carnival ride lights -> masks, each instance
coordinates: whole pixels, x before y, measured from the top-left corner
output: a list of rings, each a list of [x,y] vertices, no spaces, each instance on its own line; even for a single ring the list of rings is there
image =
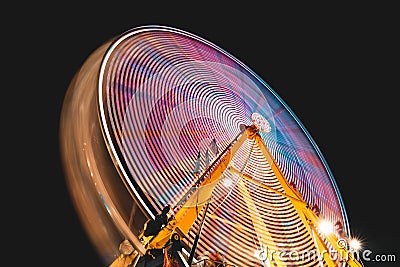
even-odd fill
[[[324,234],[332,234],[334,231],[334,225],[330,222],[325,220],[321,220],[320,222],[319,220],[318,226],[319,230]]]
[[[289,250],[318,252],[329,249],[339,252],[347,252],[350,247],[338,245],[339,237],[332,232],[326,232],[324,222],[341,222],[348,239],[352,240],[344,205],[332,174],[318,148],[299,120],[270,86],[240,61],[219,47],[202,38],[178,29],[155,25],[134,28],[107,42],[96,50],[85,62],[70,84],[64,102],[60,125],[61,149],[65,171],[72,198],[90,238],[101,256],[109,266],[135,266],[145,256],[162,250],[172,237],[181,239],[185,244],[181,260],[196,263],[194,255],[200,255],[211,249],[221,251],[225,256],[227,262],[235,266],[263,266],[267,264],[282,266],[336,266],[336,262],[325,254],[321,262],[317,259],[266,258],[261,261],[260,256],[266,248],[276,251]],[[143,237],[144,225],[166,205],[171,205],[170,221],[156,236]],[[349,266],[362,266],[352,255],[346,261]],[[318,212],[312,209],[318,205]]]
[[[353,238],[349,241],[349,245],[352,250],[357,251],[361,250],[362,246],[361,242],[358,240],[354,238]]]

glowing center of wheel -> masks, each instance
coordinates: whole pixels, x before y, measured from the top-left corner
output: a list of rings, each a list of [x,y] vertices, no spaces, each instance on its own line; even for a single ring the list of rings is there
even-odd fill
[[[255,126],[261,131],[265,133],[270,133],[271,129],[271,127],[269,123],[261,114],[257,113],[253,113],[251,116],[252,121]]]

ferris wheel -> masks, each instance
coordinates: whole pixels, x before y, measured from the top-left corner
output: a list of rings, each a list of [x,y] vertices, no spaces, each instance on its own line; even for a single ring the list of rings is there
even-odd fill
[[[63,164],[72,199],[90,239],[107,266],[349,266],[363,266],[353,253],[351,232],[344,204],[332,173],[314,141],[299,119],[273,89],[245,64],[218,46],[196,35],[179,29],[156,25],[136,27],[106,42],[89,56],[71,82],[65,97],[60,124],[60,139]]]

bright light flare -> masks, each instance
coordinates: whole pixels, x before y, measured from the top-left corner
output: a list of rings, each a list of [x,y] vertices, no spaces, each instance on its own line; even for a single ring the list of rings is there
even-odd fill
[[[360,241],[356,239],[352,238],[354,239],[352,239],[349,241],[349,245],[351,249],[356,251],[360,250],[362,246]]]
[[[328,221],[324,220],[322,221],[320,221],[318,226],[319,226],[320,231],[323,233],[329,235],[327,234],[332,234],[334,230],[334,227],[332,223]]]

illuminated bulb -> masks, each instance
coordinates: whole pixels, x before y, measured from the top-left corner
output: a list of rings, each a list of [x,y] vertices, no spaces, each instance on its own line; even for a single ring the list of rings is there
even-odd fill
[[[327,221],[321,221],[319,224],[319,228],[321,232],[325,234],[329,234],[333,233],[333,227],[332,223],[331,223]]]
[[[225,187],[230,187],[233,183],[234,182],[230,179],[224,179],[223,183]]]
[[[360,241],[359,241],[356,239],[351,239],[349,243],[351,249],[355,250],[356,251],[360,250],[361,249],[361,245]]]

